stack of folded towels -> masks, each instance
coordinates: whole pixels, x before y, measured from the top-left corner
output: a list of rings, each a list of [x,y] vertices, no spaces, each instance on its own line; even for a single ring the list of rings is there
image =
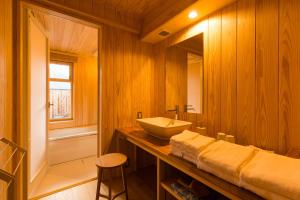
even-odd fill
[[[239,174],[241,169],[246,163],[250,159],[254,156],[255,151],[253,147],[238,145],[226,141],[220,140],[210,145],[199,154],[197,166],[198,168],[211,173],[223,179],[236,185],[240,185]]]
[[[173,154],[197,165],[198,161],[198,157],[199,153],[209,145],[215,141],[215,139],[209,137],[203,136],[198,133],[187,130],[185,130],[180,134],[173,136],[170,138],[171,152]]]
[[[197,165],[198,168],[208,172],[238,186],[245,188],[267,199],[274,200],[300,200],[300,159],[295,159],[280,155],[251,146],[244,146],[200,135],[200,134],[186,130],[182,133],[174,136],[170,139],[171,153]]]
[[[265,151],[258,151],[254,157],[250,160],[248,162],[241,170],[240,176],[241,186],[249,190],[254,192],[263,197],[267,199],[274,200],[300,200],[300,159],[296,159],[272,153]]]

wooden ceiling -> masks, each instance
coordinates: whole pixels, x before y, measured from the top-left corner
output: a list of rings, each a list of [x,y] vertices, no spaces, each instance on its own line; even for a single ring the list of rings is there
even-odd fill
[[[127,13],[131,15],[136,17],[141,23],[141,29],[139,32],[141,37],[143,41],[147,42],[156,43],[166,38],[160,36],[157,34],[163,30],[171,33],[170,35],[182,29],[187,26],[192,24],[204,17],[221,8],[232,3],[237,0],[93,0],[106,6],[112,7],[116,9],[122,13]],[[188,12],[195,10],[198,12],[198,16],[194,19],[188,19]]]
[[[222,8],[236,1],[237,0],[26,0],[46,9],[52,8],[52,10],[79,18],[88,20],[93,23],[101,25],[104,24],[122,29],[139,35],[142,41],[153,43],[163,40],[173,34],[188,26],[193,24],[207,16],[213,12]],[[194,19],[189,19],[188,16],[189,12],[195,10],[198,12],[198,16]],[[170,33],[167,37],[161,37],[158,33],[164,30]]]
[[[202,19],[207,16],[213,12],[222,8],[236,1],[237,0],[198,0],[183,9],[177,14],[169,15],[163,13],[159,16],[157,18],[153,18],[151,22],[143,24],[143,27],[141,33],[141,37],[143,41],[148,42],[155,43],[165,39],[167,37],[161,37],[158,33],[163,30],[168,32],[171,34],[167,36],[169,36],[194,23]],[[189,19],[188,14],[192,11],[197,11],[198,15],[195,19]],[[164,20],[159,19],[164,17]],[[178,1],[181,2],[183,1]]]
[[[104,4],[102,5],[108,7],[110,6],[115,8],[119,11],[124,13],[128,13],[132,15],[134,15],[139,18],[143,21],[148,18],[151,17],[151,18],[158,15],[162,15],[164,12],[168,12],[168,10],[172,10],[174,12],[178,9],[177,13],[178,12],[182,10],[191,4],[197,1],[198,0],[93,0],[95,1],[99,4]],[[173,8],[176,7],[176,9]]]
[[[97,52],[98,46],[98,30],[95,28],[78,23],[59,17],[44,13],[36,10],[32,12],[36,18],[44,28],[48,36],[51,50],[68,53],[80,55],[93,55]]]

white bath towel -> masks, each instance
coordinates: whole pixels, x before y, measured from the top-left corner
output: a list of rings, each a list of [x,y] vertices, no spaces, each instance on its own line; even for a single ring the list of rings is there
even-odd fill
[[[251,161],[249,161],[241,171],[241,186],[245,188],[251,190],[248,185],[258,188],[274,193],[284,197],[296,200],[300,200],[300,159],[295,159],[264,151],[258,151]],[[252,191],[258,193],[260,192],[254,191]]]
[[[197,166],[200,169],[204,170],[213,174],[225,180],[234,184],[239,185],[239,175],[241,167],[250,159],[253,157],[255,151],[253,148],[236,144],[231,143],[221,140],[213,143],[206,148],[199,154]]]
[[[196,165],[197,165],[197,156],[183,154],[181,151],[172,150],[174,151],[171,151],[172,154],[176,156],[192,163]]]
[[[180,143],[187,140],[192,139],[199,135],[199,133],[193,132],[188,130],[184,130],[182,133],[175,135],[170,138],[170,144]]]
[[[201,135],[199,135],[194,138],[189,140],[187,140],[182,143],[182,147],[185,153],[188,154],[197,154],[197,157],[199,153],[209,145],[215,141],[217,141],[213,138]]]
[[[191,139],[186,140],[178,142],[171,142],[171,149],[177,151],[182,151],[186,154],[193,154],[191,155],[197,154],[198,157],[198,153],[210,144],[215,141],[216,141],[215,139],[210,137],[199,135],[197,135],[197,136]]]
[[[213,138],[208,137],[197,134],[199,133],[193,134],[189,131],[188,135],[192,136],[188,139],[183,140],[184,136],[179,139],[177,137],[177,142],[170,142],[171,146],[171,153],[195,164],[197,164],[197,162],[198,156],[201,151],[202,150],[210,144],[216,140]],[[196,135],[196,137],[192,137],[195,135]]]

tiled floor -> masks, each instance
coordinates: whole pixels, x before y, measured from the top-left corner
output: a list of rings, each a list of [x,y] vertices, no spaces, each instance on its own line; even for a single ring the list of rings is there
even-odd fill
[[[52,166],[48,170],[46,175],[41,182],[38,188],[31,194],[31,198],[43,196],[43,195],[53,193],[54,191],[58,191],[64,189],[69,188],[80,183],[90,181],[95,179],[97,175],[97,170],[95,165],[95,161],[96,157],[90,157],[82,159],[68,162]],[[64,199],[66,198],[61,198]]]

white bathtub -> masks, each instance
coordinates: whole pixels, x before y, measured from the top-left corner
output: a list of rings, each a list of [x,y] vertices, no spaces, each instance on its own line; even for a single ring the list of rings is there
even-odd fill
[[[49,164],[52,165],[65,162],[82,158],[97,155],[97,126],[89,126],[87,127],[72,128],[58,129],[49,131],[49,139],[48,152]]]

